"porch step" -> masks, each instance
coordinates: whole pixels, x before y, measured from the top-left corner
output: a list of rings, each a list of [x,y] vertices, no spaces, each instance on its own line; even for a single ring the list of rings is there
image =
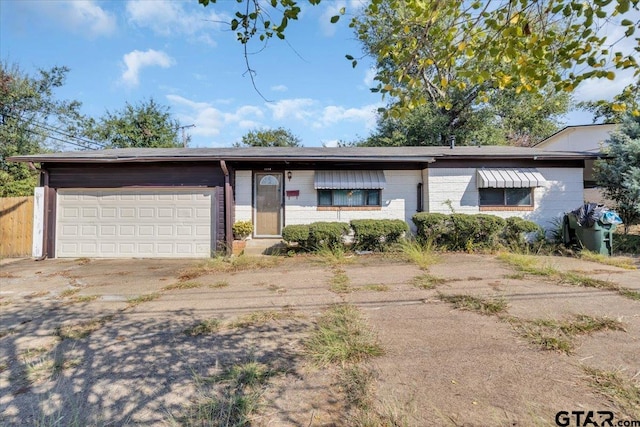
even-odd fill
[[[252,239],[246,241],[246,246],[244,250],[244,254],[249,255],[270,255],[282,251],[286,250],[286,245],[281,239],[277,238],[272,239],[268,238],[266,239]]]

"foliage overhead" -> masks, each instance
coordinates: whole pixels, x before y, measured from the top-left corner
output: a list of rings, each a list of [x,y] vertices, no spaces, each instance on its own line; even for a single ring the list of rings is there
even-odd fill
[[[367,53],[374,56],[378,65],[377,86],[374,90],[397,101],[392,112],[399,115],[419,105],[431,102],[448,110],[455,108],[454,98],[459,90],[462,104],[488,102],[492,90],[512,89],[516,92],[534,92],[552,85],[556,91],[572,92],[581,82],[591,78],[615,79],[616,71],[631,69],[638,77],[640,68],[635,56],[640,50],[636,45],[633,53],[619,50],[620,41],[631,38],[640,24],[636,14],[640,8],[640,0],[597,0],[589,2],[574,0],[370,0],[363,9],[354,14],[351,24],[360,39],[368,41]],[[241,5],[229,24],[239,42],[246,46],[251,40],[265,41],[275,36],[283,40],[288,23],[300,17],[300,0],[269,0],[264,8],[260,0],[237,0]],[[638,106],[614,103],[613,108],[622,111],[631,107],[634,113],[638,113]],[[620,31],[624,35],[614,41],[603,34],[605,29],[609,35]],[[332,17],[331,22],[337,22],[345,11],[341,9],[340,14]],[[217,0],[198,0],[204,7]],[[322,0],[306,0],[311,5],[318,5]],[[357,59],[350,55],[346,55],[355,67]]]
[[[188,137],[184,142],[179,134],[180,126],[177,120],[172,118],[169,107],[163,106],[157,103],[152,98],[134,105],[127,103],[123,110],[112,112],[107,111],[105,115],[97,120],[90,118],[85,123],[85,135],[92,139],[105,143],[107,148],[162,148],[181,147],[188,142]]]
[[[625,232],[627,232],[630,226],[640,221],[640,117],[634,116],[628,116],[623,122],[619,130],[612,133],[610,138],[607,142],[608,146],[606,152],[609,158],[595,162],[595,176],[598,183],[603,189],[604,195],[615,202],[616,211],[624,222]]]
[[[531,146],[554,132],[558,129],[560,117],[568,111],[569,97],[566,93],[523,93],[516,95],[513,90],[503,90],[493,94],[490,102],[474,108],[467,108],[457,112],[458,116],[454,118],[449,111],[430,103],[409,110],[403,117],[399,118],[384,114],[379,116],[376,130],[368,137],[352,144],[362,146],[436,146],[445,144],[444,136],[454,136],[456,145],[504,145]],[[456,120],[451,128],[451,119]]]
[[[37,172],[33,171],[24,163],[7,162],[6,158],[11,156],[37,154],[56,146],[61,142],[69,143],[69,138],[76,138],[80,146],[91,145],[90,141],[78,140],[75,136],[82,119],[79,110],[81,104],[76,101],[62,101],[55,98],[55,90],[63,86],[69,69],[65,67],[54,67],[50,69],[40,69],[35,76],[31,76],[22,71],[18,66],[0,62],[0,197],[31,195],[37,180]]]
[[[256,130],[252,130],[242,137],[241,143],[236,143],[235,147],[297,147],[301,146],[301,142],[300,138],[294,135],[290,130],[280,127],[276,129]]]

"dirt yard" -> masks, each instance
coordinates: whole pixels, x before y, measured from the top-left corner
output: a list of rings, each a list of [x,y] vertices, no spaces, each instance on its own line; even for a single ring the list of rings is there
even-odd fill
[[[617,420],[640,420],[640,271],[572,258],[497,255],[439,254],[425,267],[397,258],[370,255],[331,259],[307,257],[237,258],[234,263],[167,260],[21,260],[0,264],[0,426],[238,425],[279,426],[405,425],[410,426],[555,426],[558,411],[611,411]],[[382,351],[347,363],[317,363],[310,356],[308,342],[322,316],[336,304],[356,307]]]

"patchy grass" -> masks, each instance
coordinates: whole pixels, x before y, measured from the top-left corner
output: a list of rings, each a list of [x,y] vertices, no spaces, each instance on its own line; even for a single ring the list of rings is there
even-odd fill
[[[606,396],[628,416],[634,419],[640,419],[640,385],[637,381],[626,379],[621,372],[613,371],[607,371],[584,366],[583,369],[587,375],[590,383],[593,388],[603,395]]]
[[[583,249],[579,254],[579,258],[588,261],[595,262],[606,265],[613,266],[629,270],[636,270],[637,268],[635,265],[634,259],[627,257],[612,257],[597,253],[587,250]]]
[[[564,283],[576,286],[610,290],[618,290],[618,285],[612,282],[607,281],[599,279],[595,279],[588,276],[573,272],[558,272],[557,278],[560,283]]]
[[[430,245],[422,245],[415,241],[405,240],[400,244],[400,249],[406,260],[415,264],[422,269],[427,270],[430,266],[439,262],[439,256],[435,253]]]
[[[332,277],[330,281],[330,290],[335,293],[340,294],[350,293],[353,289],[349,286],[350,280],[348,276],[344,270],[340,269],[335,269]]]
[[[446,283],[448,280],[444,278],[439,277],[426,273],[415,277],[411,279],[410,284],[420,289],[426,290],[435,288],[439,285]]]
[[[322,246],[314,252],[315,255],[314,260],[326,265],[334,266],[338,266],[354,262],[352,256],[347,253],[343,247],[339,247],[333,248],[326,246]]]
[[[85,303],[93,301],[99,298],[99,296],[97,295],[80,295],[73,297],[70,302],[79,303]]]
[[[266,287],[269,291],[277,293],[286,293],[287,291],[287,289],[283,287],[273,284],[271,284]]]
[[[458,309],[471,311],[485,315],[497,315],[505,312],[508,308],[508,304],[506,300],[502,298],[483,298],[470,295],[461,294],[453,295],[438,293],[438,298],[443,301],[452,304],[454,308]]]
[[[182,281],[163,287],[162,290],[165,291],[179,290],[190,289],[198,288],[202,286],[202,284],[196,282],[190,281]]]
[[[200,390],[200,398],[186,410],[186,414],[175,420],[177,425],[186,426],[247,426],[252,425],[252,417],[261,405],[261,398],[270,378],[278,373],[265,365],[254,361],[243,364],[235,365],[220,375],[206,382],[223,389],[218,392]]]
[[[184,333],[190,336],[208,335],[213,334],[219,331],[221,327],[222,323],[219,319],[215,318],[211,318],[200,322],[193,326],[185,330]]]
[[[227,287],[229,286],[229,282],[225,280],[221,280],[207,286],[210,288],[215,289],[217,289]]]
[[[382,292],[386,292],[390,290],[390,289],[387,285],[383,284],[368,284],[361,287],[360,288],[360,289],[368,291]]]
[[[11,303],[13,302],[9,299],[5,299],[4,297],[0,297],[0,307],[1,307],[13,304]]]
[[[127,301],[128,304],[126,308],[131,308],[146,302],[149,302],[159,298],[161,294],[157,292],[153,292],[155,293],[144,294],[136,297],[128,298]]]
[[[510,253],[504,252],[498,255],[498,259],[517,269],[519,271],[523,273],[539,276],[546,276],[544,277],[552,276],[558,273],[558,271],[550,265],[540,265],[539,260],[535,255]]]
[[[82,257],[75,260],[79,265],[85,265],[91,262],[91,259],[86,257]]]
[[[617,290],[619,294],[625,297],[633,300],[640,301],[640,291],[633,290],[628,288],[621,287]]]
[[[335,363],[341,364],[348,363],[356,363],[383,354],[384,352],[372,330],[367,325],[360,312],[355,306],[344,304],[330,306],[318,320],[317,326],[305,342],[305,346],[308,357],[318,365],[323,365]]]
[[[112,320],[114,316],[110,315],[99,318],[77,323],[60,326],[55,330],[55,334],[62,340],[69,339],[76,340],[84,338],[102,327],[108,322]]]
[[[502,277],[506,279],[522,280],[526,278],[526,274],[523,272],[517,272],[519,273],[507,274]]]
[[[569,354],[573,352],[575,345],[575,337],[589,334],[604,330],[625,331],[623,324],[616,320],[605,317],[596,317],[580,314],[570,319],[561,320],[547,319],[524,320],[514,318],[508,319],[519,334],[535,345],[544,350],[556,351]]]
[[[609,290],[614,291],[624,297],[635,300],[640,300],[640,292],[620,286],[616,283],[600,279],[593,278],[573,271],[565,272],[560,271],[548,265],[540,266],[538,261],[535,256],[518,254],[502,253],[497,257],[518,270],[522,273],[547,277],[554,279],[561,284],[567,284],[575,286],[586,287]]]
[[[228,324],[228,328],[245,328],[254,326],[258,326],[272,322],[277,321],[300,318],[304,316],[291,309],[286,309],[279,311],[274,310],[262,311],[255,311],[239,317],[234,321]]]
[[[58,297],[61,298],[68,298],[72,297],[80,292],[80,289],[65,289],[65,290],[59,293]]]
[[[182,270],[178,277],[182,281],[188,281],[204,275],[216,273],[226,273],[258,269],[271,268],[277,266],[282,260],[276,257],[263,257],[244,255],[230,257],[217,257],[197,264]]]

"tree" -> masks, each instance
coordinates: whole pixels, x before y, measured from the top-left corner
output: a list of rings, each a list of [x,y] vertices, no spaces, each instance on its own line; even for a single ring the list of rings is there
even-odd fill
[[[402,114],[429,101],[448,110],[456,109],[456,103],[486,102],[491,95],[486,92],[497,89],[512,89],[518,92],[536,92],[550,84],[558,91],[571,91],[588,78],[615,79],[615,70],[632,69],[637,77],[640,67],[633,52],[616,51],[616,45],[620,40],[632,37],[639,23],[634,13],[640,9],[640,0],[600,0],[589,2],[578,0],[370,0],[362,11],[356,13],[351,23],[359,36],[372,42],[367,52],[377,58],[379,84],[375,90],[396,100],[394,114]],[[301,9],[297,0],[271,0],[270,7],[257,0],[238,0],[241,5],[229,23],[239,42],[245,46],[255,40],[264,42],[275,36],[283,40],[289,22],[298,19]],[[606,24],[609,35],[619,28],[625,35],[618,40],[610,40],[598,31]],[[206,7],[217,0],[198,0]],[[347,59],[357,65],[357,59],[347,54]],[[321,0],[307,0],[310,5],[320,4]],[[331,22],[337,22],[341,15],[331,16]],[[628,106],[617,104],[616,108],[622,110]],[[371,32],[379,37],[373,39]]]
[[[595,161],[595,177],[601,187],[602,185],[604,195],[615,202],[615,208],[624,223],[624,232],[628,232],[630,226],[640,221],[640,117],[634,116],[627,116],[619,130],[612,133],[606,151],[608,159]]]
[[[239,147],[243,146],[248,147],[299,147],[301,140],[289,130],[281,127],[276,129],[256,130],[249,131],[247,134],[242,137],[241,143],[236,143],[235,146]]]
[[[152,98],[147,101],[143,101],[135,105],[127,103],[123,110],[112,112],[107,111],[105,115],[97,120],[91,118],[86,121],[84,127],[84,134],[93,140],[104,142],[107,148],[139,148],[143,147],[160,148],[181,147],[187,143],[188,139],[184,141],[180,138],[179,132],[180,128],[178,121],[172,118],[169,107],[159,105]]]
[[[416,107],[399,118],[388,115],[379,115],[377,128],[371,136],[354,144],[364,146],[436,146],[448,143],[447,137],[454,137],[457,145],[507,145],[530,146],[557,130],[559,117],[567,111],[570,99],[567,94],[549,94],[548,98],[539,94],[523,93],[516,95],[512,91],[506,90],[494,94],[490,102],[479,106],[461,111],[451,134],[450,123],[451,117],[446,110],[431,103]]]
[[[77,145],[83,148],[91,146],[91,142],[77,139],[78,127],[82,120],[79,110],[81,104],[77,101],[56,100],[54,90],[63,86],[69,69],[65,67],[54,67],[48,70],[40,69],[34,77],[23,72],[18,66],[0,62],[0,197],[31,195],[37,182],[38,173],[23,163],[6,162],[6,158],[11,156],[35,154],[56,146],[61,142]]]

